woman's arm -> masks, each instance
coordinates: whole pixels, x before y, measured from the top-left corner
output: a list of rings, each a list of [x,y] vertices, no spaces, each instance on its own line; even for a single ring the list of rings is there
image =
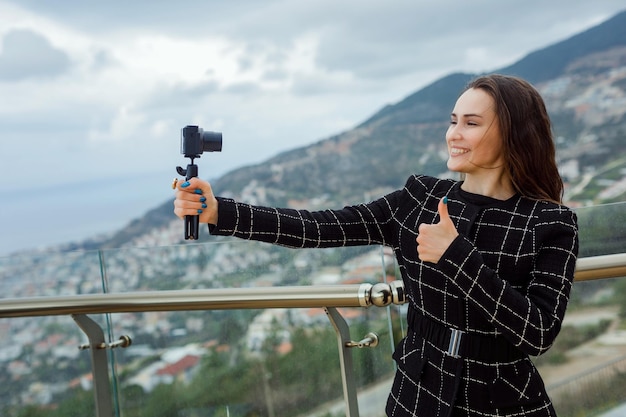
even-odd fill
[[[535,226],[535,244],[537,249],[533,268],[529,275],[529,280],[524,294],[499,277],[494,270],[484,264],[482,256],[469,240],[460,235],[455,239],[437,265],[448,279],[454,283],[472,306],[482,313],[507,339],[521,350],[531,355],[540,355],[550,348],[560,330],[566,308],[573,279],[578,248],[578,235],[575,215],[567,209],[558,208],[542,212],[539,222]]]
[[[314,248],[382,244],[387,243],[388,225],[392,217],[393,208],[399,192],[395,192],[370,203],[351,206],[338,210],[313,211],[255,206],[224,198],[218,198],[218,222],[214,227],[210,227],[211,234],[233,236],[245,239],[261,241],[294,248]]]

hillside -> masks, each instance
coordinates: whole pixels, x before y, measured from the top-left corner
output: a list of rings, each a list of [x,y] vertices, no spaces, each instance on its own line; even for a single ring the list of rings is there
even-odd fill
[[[408,96],[396,104],[386,106],[353,129],[322,140],[314,144],[282,153],[260,164],[239,168],[212,182],[216,193],[243,199],[253,203],[313,208],[320,207],[339,207],[345,204],[366,201],[402,185],[409,175],[416,172],[433,175],[446,175],[444,136],[450,109],[465,84],[477,74],[456,74],[449,75]],[[545,98],[553,121],[560,167],[569,187],[565,198],[573,206],[625,200],[624,173],[626,169],[626,153],[622,145],[626,134],[626,12],[622,12],[604,23],[563,41],[532,53],[510,66],[492,71],[521,76],[533,82]],[[104,246],[117,247],[127,244],[134,238],[168,226],[174,219],[171,202],[167,201],[115,234]]]

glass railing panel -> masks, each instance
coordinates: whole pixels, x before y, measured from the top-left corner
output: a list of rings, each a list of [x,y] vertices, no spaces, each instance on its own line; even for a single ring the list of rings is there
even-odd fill
[[[559,416],[598,415],[602,412],[626,401],[624,387],[626,371],[626,278],[615,278],[574,282],[567,313],[560,334],[551,350],[535,360],[545,381]],[[580,235],[580,257],[590,257],[626,253],[626,203],[616,203],[577,209]]]
[[[294,250],[256,243],[234,240],[156,248],[130,248],[24,257],[2,258],[1,269],[7,285],[5,294],[17,297],[55,296],[106,292],[110,293],[205,288],[248,287],[374,283],[399,279],[390,254],[379,247],[313,250]],[[229,359],[226,363],[235,381],[246,376],[250,389],[264,387],[262,394],[251,406],[257,411],[268,395],[266,388],[271,390],[276,410],[323,407],[330,401],[339,401],[339,410],[344,410],[336,335],[323,311],[301,311],[297,309],[272,319],[274,343],[288,333],[276,329],[288,329],[292,349],[285,353],[282,342],[279,350],[248,341],[245,335],[253,324],[270,314],[265,310],[158,312],[95,315],[107,337],[112,341],[124,333],[134,339],[131,348],[110,350],[110,365],[116,409],[140,407],[152,391],[136,388],[139,369],[153,370],[159,361],[192,344],[201,347],[206,357],[224,359],[223,354],[232,359],[229,349],[236,351],[239,362]],[[393,325],[388,315],[390,308],[369,307],[343,310],[351,327],[352,338],[357,341],[372,330],[380,335],[379,346],[373,349],[354,349],[354,374],[359,390],[389,383],[393,367],[390,354],[395,343],[390,334],[401,337],[402,325]],[[4,325],[6,343],[22,346],[19,329],[43,328],[49,323],[66,320],[59,330],[69,340],[74,354],[86,339],[70,317],[3,319]],[[11,415],[55,415],[53,409],[66,410],[75,401],[77,409],[93,404],[93,394],[83,395],[81,388],[65,386],[62,392],[71,392],[70,399],[55,395],[50,403],[15,404],[23,407]],[[310,383],[321,391],[317,394],[307,393],[309,400],[291,404],[287,394],[294,390],[280,381],[305,379],[307,372],[316,378]],[[239,390],[230,397],[213,399],[216,414],[221,405],[232,411],[242,410]],[[191,416],[200,407],[213,406],[182,394],[176,407],[188,410]],[[229,377],[220,372],[221,379],[202,382],[205,389],[216,391],[210,384],[219,384]],[[158,404],[173,390],[166,386],[151,400]],[[258,366],[267,367],[274,379],[259,380]],[[72,367],[61,378],[81,382],[80,375],[71,375]],[[80,359],[89,365],[89,351],[80,351]],[[258,349],[269,349],[274,356],[259,356]],[[15,387],[7,386],[7,397],[15,393]],[[32,355],[24,365],[30,373]],[[15,359],[9,351],[4,354],[9,362]],[[183,384],[185,394],[193,390]],[[57,390],[42,384],[44,390]],[[137,415],[137,410],[123,415]],[[384,398],[389,389],[383,386]],[[241,367],[243,362],[251,371]]]
[[[119,382],[120,407],[126,415],[141,416],[170,415],[165,410],[177,409],[180,415],[267,415],[308,415],[317,409],[344,414],[345,408],[342,387],[337,336],[323,308],[304,309],[230,310],[112,314],[113,333],[129,333],[135,342],[130,348],[113,351]],[[185,244],[173,247],[105,251],[103,256],[109,290],[114,292],[236,287],[256,287],[377,283],[396,279],[393,260],[379,247],[312,250],[295,250],[252,242],[233,240],[206,244]],[[399,338],[402,326],[391,321],[388,313],[397,307],[339,309],[349,325],[352,339],[359,342],[369,331],[380,335],[377,348],[352,349],[354,374],[360,397],[372,399],[372,389],[385,398],[375,405],[383,416],[384,404],[394,369],[391,354],[395,341],[390,337],[393,331]]]
[[[372,279],[380,279],[383,273],[380,247],[337,248],[296,250],[262,243],[232,239],[227,239],[208,243],[188,243],[175,246],[113,249],[101,251],[109,292],[116,292],[191,289],[231,288],[263,286],[305,285],[365,282]],[[391,262],[391,257],[386,253],[386,258]]]
[[[614,254],[622,253],[626,253],[626,202],[617,203],[594,206],[579,208],[575,210],[578,218],[580,245],[579,257],[585,257]]]
[[[132,313],[116,313],[109,315],[90,315],[105,332],[107,341],[116,341],[121,336],[129,336],[134,341],[130,347],[106,350],[110,366],[112,400],[117,416],[220,415],[309,415],[325,410],[323,415],[343,415],[344,409],[337,337],[323,309],[304,309],[230,310]],[[22,417],[95,415],[90,357],[91,351],[77,348],[89,342],[69,316],[2,319],[4,341],[21,349],[14,352],[2,350],[1,360],[7,364],[0,392],[4,406],[1,415]],[[353,377],[369,415],[383,415],[383,409],[393,370],[387,308],[371,307],[338,309],[350,326],[351,339],[359,342],[369,331],[379,335],[379,344],[374,348],[350,349],[353,360]],[[371,414],[372,408],[381,413]]]
[[[0,298],[16,298],[99,293],[103,292],[101,277],[101,259],[98,251],[53,253],[47,252],[19,253],[14,255],[0,257]]]
[[[345,411],[336,334],[322,309],[268,309],[263,311],[237,310],[112,315],[113,329],[135,336],[132,347],[114,350],[118,380],[119,404],[124,416],[273,416],[344,415]],[[351,335],[357,341],[370,331],[379,334],[379,345],[374,348],[351,349],[354,377],[361,392],[368,392],[358,401],[370,400],[369,406],[378,409],[380,417],[384,415],[384,405],[393,369],[386,308],[373,307],[369,309],[352,308],[339,310],[350,326]],[[372,397],[372,389],[379,393],[376,402]],[[123,330],[118,323],[125,323]]]
[[[82,350],[78,347],[88,343],[88,339],[70,316],[49,316],[0,319],[0,336],[3,342],[0,348],[0,415],[10,417],[40,417],[95,416],[95,404],[93,391],[92,364],[88,350]],[[105,326],[105,318],[93,317],[101,326]]]

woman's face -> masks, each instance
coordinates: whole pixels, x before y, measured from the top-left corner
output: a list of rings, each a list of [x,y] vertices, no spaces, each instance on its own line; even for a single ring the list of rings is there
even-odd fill
[[[491,96],[482,89],[468,89],[458,99],[451,115],[451,123],[446,134],[446,139],[449,155],[447,166],[451,171],[464,173],[469,175],[500,174],[504,168],[504,159],[502,155],[502,136],[500,132],[499,125],[495,111],[495,103]]]

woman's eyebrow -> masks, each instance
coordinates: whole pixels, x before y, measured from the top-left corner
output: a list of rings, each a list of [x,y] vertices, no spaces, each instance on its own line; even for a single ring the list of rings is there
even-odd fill
[[[479,114],[473,113],[468,113],[470,114],[465,114],[461,116],[466,118],[471,117],[476,117],[483,118],[483,116]],[[457,114],[455,113],[451,113],[451,117],[457,117]]]

